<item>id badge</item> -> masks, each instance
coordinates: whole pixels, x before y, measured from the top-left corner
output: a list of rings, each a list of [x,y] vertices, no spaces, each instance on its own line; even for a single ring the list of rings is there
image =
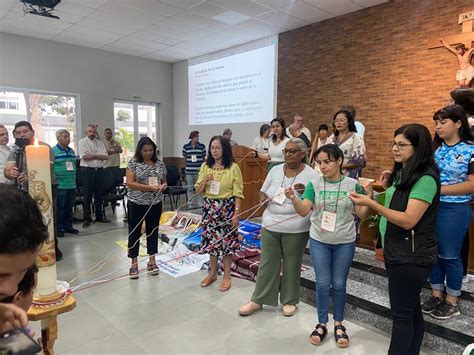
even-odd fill
[[[285,191],[283,187],[280,187],[276,196],[273,197],[273,202],[279,205],[283,205],[284,202],[286,198],[285,193]]]
[[[335,231],[336,221],[336,213],[325,211],[323,211],[321,227],[321,229],[329,232],[333,232]]]
[[[220,182],[218,181],[211,181],[210,184],[210,188],[209,193],[212,195],[219,195],[220,189]]]
[[[191,162],[194,162],[192,163],[197,162],[197,156],[195,155],[191,155]]]
[[[74,171],[74,167],[73,162],[69,161],[66,161],[66,167],[67,171]]]
[[[158,186],[159,184],[158,177],[154,176],[149,176],[148,179],[148,185],[153,186]]]

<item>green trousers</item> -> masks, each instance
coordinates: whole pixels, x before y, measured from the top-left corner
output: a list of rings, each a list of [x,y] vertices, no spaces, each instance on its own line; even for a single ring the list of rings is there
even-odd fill
[[[256,279],[256,284],[254,292],[251,298],[254,303],[276,306],[278,305],[278,294],[280,290],[280,302],[282,305],[289,304],[293,305],[299,303],[299,297],[300,279],[302,259],[309,237],[309,232],[299,233],[280,233],[262,229],[261,236],[261,253],[260,264]],[[280,283],[280,266],[283,259],[283,276]]]

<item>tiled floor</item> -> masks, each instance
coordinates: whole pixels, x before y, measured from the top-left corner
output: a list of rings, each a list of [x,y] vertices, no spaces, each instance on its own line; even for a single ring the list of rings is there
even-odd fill
[[[323,345],[317,348],[308,342],[308,336],[315,324],[315,308],[301,303],[295,316],[288,318],[282,315],[280,309],[269,307],[250,317],[240,317],[237,313],[238,308],[248,301],[255,285],[251,282],[234,279],[232,289],[226,293],[219,292],[217,283],[206,289],[199,288],[199,283],[206,273],[202,271],[177,279],[164,275],[156,276],[142,275],[139,280],[124,279],[107,283],[76,292],[77,308],[70,313],[59,316],[59,336],[55,348],[57,354],[312,354],[316,352],[323,354],[343,353],[358,354],[386,354],[389,341],[387,335],[347,320],[346,326],[351,337],[351,346],[346,350],[337,349],[331,331]],[[80,273],[103,261],[108,261],[99,271],[89,274],[72,284],[76,285],[112,272],[106,279],[125,274],[129,266],[126,253],[114,243],[118,240],[125,239],[127,232],[120,218],[109,225],[93,225],[78,236],[69,236],[59,240],[65,258],[57,266],[59,279],[70,280]],[[33,323],[32,329],[39,331],[39,323]]]

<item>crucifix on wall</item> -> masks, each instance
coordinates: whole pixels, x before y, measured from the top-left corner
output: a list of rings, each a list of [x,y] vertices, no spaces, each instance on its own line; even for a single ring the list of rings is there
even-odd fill
[[[444,46],[447,49],[457,57],[459,66],[456,76],[456,78],[461,88],[469,88],[474,77],[474,68],[471,63],[474,52],[474,48],[473,44],[474,40],[474,11],[470,12],[464,13],[459,15],[459,22],[462,26],[462,33],[457,35],[453,35],[442,38],[430,40],[427,48],[432,49]]]

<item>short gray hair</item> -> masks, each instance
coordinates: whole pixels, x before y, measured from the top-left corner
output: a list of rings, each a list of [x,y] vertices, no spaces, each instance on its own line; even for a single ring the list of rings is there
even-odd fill
[[[298,138],[292,138],[285,144],[291,143],[295,144],[299,147],[302,152],[304,152],[304,156],[302,160],[303,163],[307,164],[308,162],[308,149],[305,142],[302,139]]]
[[[57,130],[55,134],[57,139],[63,134],[66,133],[70,134],[68,130],[64,129],[60,129],[58,130]]]
[[[226,128],[223,132],[223,136],[224,135],[232,133],[231,129],[230,128]]]

